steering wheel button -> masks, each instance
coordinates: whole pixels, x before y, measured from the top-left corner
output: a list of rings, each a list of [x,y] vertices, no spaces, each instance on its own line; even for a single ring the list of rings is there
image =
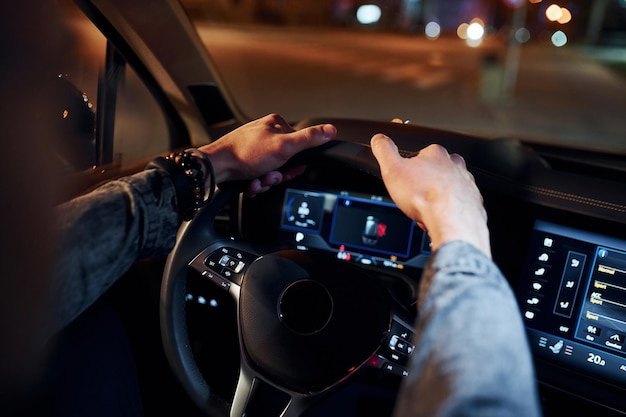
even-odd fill
[[[407,342],[404,340],[400,339],[396,345],[396,350],[397,350],[403,353],[410,354],[412,350],[411,345]]]
[[[223,289],[227,290],[229,289],[231,284],[227,281],[216,275],[210,273],[207,275],[210,279],[210,280],[219,286]]]
[[[392,350],[407,354],[410,354],[412,350],[412,346],[405,340],[396,335],[393,335],[390,339],[389,344],[389,348]]]
[[[228,265],[231,261],[230,257],[227,255],[225,255],[221,257],[219,261],[219,265],[224,266],[228,266]]]
[[[244,262],[240,261],[239,261],[234,268],[234,272],[238,274],[238,273],[242,272],[242,271],[246,265]]]
[[[382,369],[393,374],[404,377],[404,376],[408,376],[408,371],[403,367],[399,365],[389,362],[387,362],[383,364]]]

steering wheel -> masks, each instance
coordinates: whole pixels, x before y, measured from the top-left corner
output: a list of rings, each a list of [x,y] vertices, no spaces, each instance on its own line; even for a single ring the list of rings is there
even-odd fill
[[[402,318],[401,310],[377,277],[376,273],[353,264],[309,251],[285,250],[259,252],[257,248],[244,241],[226,239],[214,231],[213,224],[216,216],[237,189],[224,186],[216,195],[212,203],[199,211],[194,219],[181,227],[175,247],[168,257],[163,276],[160,309],[163,344],[171,367],[194,402],[212,416],[277,416],[294,417],[303,415],[324,395],[338,388],[364,367],[372,367],[401,376],[407,375],[406,363],[411,350],[412,327]],[[239,378],[233,399],[220,398],[202,376],[191,348],[186,325],[185,292],[188,267],[193,269],[228,292],[236,301],[240,354]],[[336,161],[380,177],[378,166],[369,148],[352,142],[333,141],[297,157],[296,164],[316,157]]]

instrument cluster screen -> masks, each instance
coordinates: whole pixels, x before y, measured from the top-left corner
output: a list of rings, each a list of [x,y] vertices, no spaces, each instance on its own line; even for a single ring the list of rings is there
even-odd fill
[[[410,219],[403,214],[388,197],[366,195],[344,191],[328,192],[294,189],[286,189],[279,235],[282,243],[301,249],[319,249],[332,252],[340,259],[369,265],[402,269],[406,267],[422,268],[430,253],[430,244],[426,234]]]

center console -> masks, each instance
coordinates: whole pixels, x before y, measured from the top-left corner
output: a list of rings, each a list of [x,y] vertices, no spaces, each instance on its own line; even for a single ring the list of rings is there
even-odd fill
[[[577,228],[539,220],[535,222],[518,291],[519,303],[527,328],[531,346],[535,356],[553,364],[617,386],[626,387],[626,240],[587,231]]]

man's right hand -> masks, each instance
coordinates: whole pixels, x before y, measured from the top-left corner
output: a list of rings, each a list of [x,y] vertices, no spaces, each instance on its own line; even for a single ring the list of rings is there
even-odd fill
[[[371,138],[372,151],[380,166],[383,180],[392,199],[407,216],[414,220],[429,234],[433,251],[448,241],[457,240],[467,241],[491,257],[489,235],[486,212],[484,208],[482,196],[476,185],[472,174],[467,170],[464,159],[459,154],[449,154],[445,148],[439,145],[431,145],[423,149],[415,157],[405,158],[400,155],[394,142],[388,137],[382,134],[377,134]]]

